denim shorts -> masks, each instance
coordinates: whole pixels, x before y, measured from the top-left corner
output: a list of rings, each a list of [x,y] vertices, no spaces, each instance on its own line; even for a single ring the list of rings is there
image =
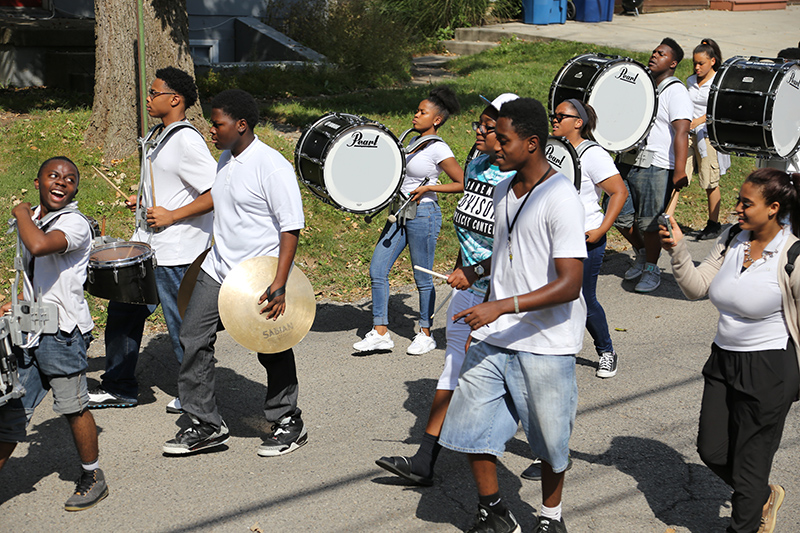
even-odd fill
[[[659,230],[657,217],[664,211],[672,188],[671,183],[673,171],[655,166],[643,167],[620,164],[619,169],[628,189],[629,194],[617,219],[616,226],[620,228],[631,228],[635,219],[641,232],[655,232]]]
[[[568,466],[569,440],[574,424],[577,405],[577,388],[574,355],[544,355],[504,349],[484,342],[473,342],[468,352],[441,432],[440,443],[446,448],[469,454],[488,454],[501,457],[505,449],[505,445],[516,433],[520,421],[533,454],[549,464],[556,473],[564,472]]]
[[[0,407],[0,442],[19,442],[24,440],[26,426],[32,416],[35,409],[52,388],[54,399],[53,411],[64,415],[80,413],[88,407],[89,398],[86,377],[87,363],[87,348],[93,338],[91,333],[81,334],[77,326],[71,334],[60,331],[52,335],[43,335],[37,347],[29,349],[14,349],[17,359],[20,382],[25,389],[25,395]]]

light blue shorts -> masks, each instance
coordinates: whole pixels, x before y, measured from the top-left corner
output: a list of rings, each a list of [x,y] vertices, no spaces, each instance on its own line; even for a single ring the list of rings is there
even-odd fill
[[[577,406],[577,389],[574,355],[543,355],[505,349],[485,343],[473,342],[465,359],[455,392],[450,403],[440,438],[442,446],[455,451],[472,454],[487,454],[502,457],[506,442],[514,436],[520,421],[533,454],[549,464],[556,473],[564,472],[568,466],[569,442],[574,423]]]

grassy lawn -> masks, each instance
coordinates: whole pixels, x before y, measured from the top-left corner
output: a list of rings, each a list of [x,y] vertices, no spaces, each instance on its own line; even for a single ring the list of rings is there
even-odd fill
[[[6,141],[0,148],[0,211],[7,214],[18,201],[39,202],[32,182],[41,161],[55,155],[67,155],[77,163],[82,174],[78,200],[84,213],[106,223],[106,234],[127,239],[132,232],[132,218],[115,191],[97,172],[114,181],[123,191],[134,190],[138,179],[138,154],[122,161],[104,161],[99,151],[86,149],[82,139],[89,122],[91,102],[84,98],[44,91],[0,90],[0,129]],[[629,56],[646,63],[648,55],[571,42],[529,43],[507,41],[496,49],[473,56],[455,59],[447,67],[456,77],[448,82],[458,95],[462,105],[462,114],[451,118],[439,132],[462,162],[475,139],[470,124],[484,108],[479,94],[492,98],[503,92],[514,92],[546,102],[552,80],[566,61],[578,54],[597,52]],[[302,231],[297,262],[311,280],[319,297],[347,300],[369,295],[368,269],[373,247],[385,220],[383,214],[367,225],[362,217],[341,212],[317,200],[302,186],[307,227]],[[291,100],[263,101],[262,115],[269,121],[257,129],[258,136],[293,162],[297,135],[285,135],[286,125],[301,128],[327,112],[346,112],[369,117],[387,126],[398,136],[410,126],[414,110],[430,88],[409,86],[355,91],[341,95],[296,98]],[[436,270],[447,271],[452,267],[458,247],[450,220],[458,195],[439,195],[444,220],[437,251]],[[705,192],[693,183],[683,194],[676,215],[682,224],[696,228],[704,225],[706,218]],[[755,165],[755,160],[734,157],[732,170],[721,180],[723,219],[733,209],[740,182]],[[8,299],[15,239],[14,235],[1,234],[0,239],[0,258],[7,274],[0,281],[0,289]],[[391,281],[395,286],[413,283],[410,261],[406,252],[393,270]],[[105,323],[104,301],[91,298],[94,318],[100,327]],[[691,72],[691,62],[684,59],[676,75],[685,80]],[[622,250],[625,246],[619,237],[612,236],[612,248]],[[283,125],[279,131],[269,124]],[[297,77],[314,75],[306,72]]]

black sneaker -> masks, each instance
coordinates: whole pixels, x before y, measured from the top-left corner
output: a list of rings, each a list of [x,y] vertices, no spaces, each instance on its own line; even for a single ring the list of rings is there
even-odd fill
[[[214,428],[211,424],[201,422],[192,424],[192,426],[178,433],[175,438],[166,442],[163,447],[163,453],[171,455],[184,455],[194,453],[201,450],[223,445],[229,441],[229,432],[224,420],[222,424],[219,429]]]
[[[613,351],[600,353],[598,367],[596,373],[596,377],[603,378],[610,378],[615,376],[617,372],[618,355]]]
[[[521,533],[521,528],[512,513],[507,510],[505,514],[501,515],[493,512],[480,504],[476,523],[469,529],[467,533]]]
[[[106,391],[101,387],[98,387],[89,391],[89,402],[88,406],[90,409],[111,408],[123,408],[134,407],[138,405],[138,399],[125,398]]]
[[[542,462],[540,458],[535,458],[530,466],[519,475],[524,479],[530,480],[537,481],[541,480],[541,462]],[[568,464],[565,472],[570,470],[574,464],[570,456],[568,459]]]
[[[75,492],[66,502],[64,507],[66,511],[81,511],[92,507],[108,496],[109,492],[102,470],[96,469],[91,472],[84,470],[76,484]]]
[[[303,422],[300,416],[287,416],[272,426],[272,431],[265,437],[263,442],[256,453],[260,456],[266,457],[277,456],[287,454],[296,450],[307,442],[307,431]]]
[[[567,533],[567,531],[563,518],[556,520],[544,517],[539,517],[539,523],[534,533]]]
[[[709,240],[716,239],[722,231],[722,226],[719,222],[715,222],[710,220],[707,223],[706,227],[695,235],[695,239],[699,241],[702,240]]]
[[[408,481],[417,485],[430,486],[434,484],[433,476],[425,477],[412,471],[412,458],[401,456],[394,456],[392,457],[382,457],[375,461],[377,465],[394,474]]]

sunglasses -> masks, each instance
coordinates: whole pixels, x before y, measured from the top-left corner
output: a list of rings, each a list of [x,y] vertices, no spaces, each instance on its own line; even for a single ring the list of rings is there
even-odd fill
[[[154,98],[158,96],[166,94],[173,95],[178,94],[174,92],[161,92],[150,89],[148,90],[148,95],[152,98]]]
[[[555,121],[560,123],[562,121],[567,118],[572,118],[579,119],[580,117],[575,115],[571,115],[560,113],[549,114],[551,121]]]
[[[471,125],[474,132],[484,134],[482,135],[487,135],[491,133],[495,132],[496,127],[488,127],[484,125],[479,122],[472,122]]]

